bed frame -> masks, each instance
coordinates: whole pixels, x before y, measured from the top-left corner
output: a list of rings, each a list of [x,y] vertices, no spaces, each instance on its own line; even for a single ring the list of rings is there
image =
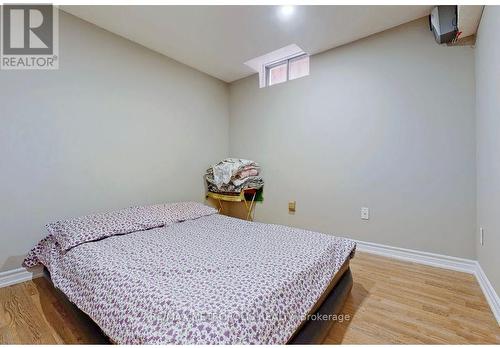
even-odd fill
[[[341,312],[353,285],[353,280],[351,271],[349,265],[349,260],[347,260],[336,274],[325,291],[309,314],[313,314],[317,317],[324,315],[339,315]],[[290,339],[287,344],[322,344],[335,321],[331,320],[305,320]]]
[[[353,285],[353,280],[349,265],[349,258],[334,277],[331,282],[309,314],[318,316],[323,315],[338,315],[341,311]],[[334,322],[333,320],[306,320],[299,327],[286,344],[321,344],[326,337]],[[52,284],[63,300],[71,304],[80,313],[87,318],[93,323],[92,319],[68,299],[66,295]],[[45,277],[52,283],[49,272],[45,268]],[[104,334],[101,330],[102,335],[108,339],[110,343],[114,343]]]

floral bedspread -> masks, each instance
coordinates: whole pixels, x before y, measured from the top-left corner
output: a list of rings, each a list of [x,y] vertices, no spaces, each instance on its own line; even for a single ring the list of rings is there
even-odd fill
[[[48,268],[55,286],[63,291],[73,303],[90,316],[115,343],[124,344],[282,344],[287,342],[327,287],[332,278],[346,260],[354,254],[355,243],[351,240],[285,226],[249,222],[216,214],[211,214],[157,228],[113,236],[80,244],[64,252],[52,235],[45,238],[36,250],[37,259]]]

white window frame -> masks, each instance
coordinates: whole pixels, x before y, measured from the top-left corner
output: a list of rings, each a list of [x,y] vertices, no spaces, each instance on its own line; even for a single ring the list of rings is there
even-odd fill
[[[280,83],[286,82],[290,79],[288,79],[289,75],[289,69],[288,60],[282,60],[275,63],[270,64],[265,66],[266,76],[266,86],[268,87],[279,83],[276,83],[271,85],[271,77],[270,70],[274,68],[279,66],[286,65],[286,76],[285,81],[281,82]]]
[[[281,83],[286,82],[290,81],[289,77],[290,75],[290,62],[293,61],[301,59],[308,56],[307,53],[303,53],[299,55],[296,55],[267,64],[264,66],[265,76],[265,85],[266,87],[273,86],[280,83],[273,84],[272,86],[270,83],[270,70],[275,67],[286,64],[286,80],[282,82]]]

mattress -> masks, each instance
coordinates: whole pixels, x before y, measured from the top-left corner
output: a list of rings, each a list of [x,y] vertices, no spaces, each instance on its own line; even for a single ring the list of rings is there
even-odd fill
[[[37,248],[37,258],[49,270],[53,282],[68,298],[97,323],[109,338],[119,344],[284,344],[290,339],[327,289],[337,273],[354,252],[355,244],[352,240],[290,227],[245,221],[216,214],[212,214],[160,227],[112,236],[80,244],[64,251],[50,235]]]

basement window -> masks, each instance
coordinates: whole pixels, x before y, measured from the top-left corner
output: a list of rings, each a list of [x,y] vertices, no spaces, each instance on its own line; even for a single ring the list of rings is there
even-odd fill
[[[309,55],[296,45],[292,43],[291,45],[284,47],[264,55],[254,58],[244,63],[255,71],[259,73],[259,88],[266,87],[282,83],[291,80],[303,77],[309,75]]]
[[[310,75],[309,74],[309,56],[307,55],[303,55],[289,60],[289,80],[291,80]]]
[[[288,63],[286,60],[285,62],[281,62],[266,67],[267,85],[269,86],[277,84],[284,82],[286,82],[288,78]]]
[[[283,60],[276,63],[273,63],[265,67],[266,81],[266,86],[270,86],[309,75],[309,56],[305,54],[298,56]]]

